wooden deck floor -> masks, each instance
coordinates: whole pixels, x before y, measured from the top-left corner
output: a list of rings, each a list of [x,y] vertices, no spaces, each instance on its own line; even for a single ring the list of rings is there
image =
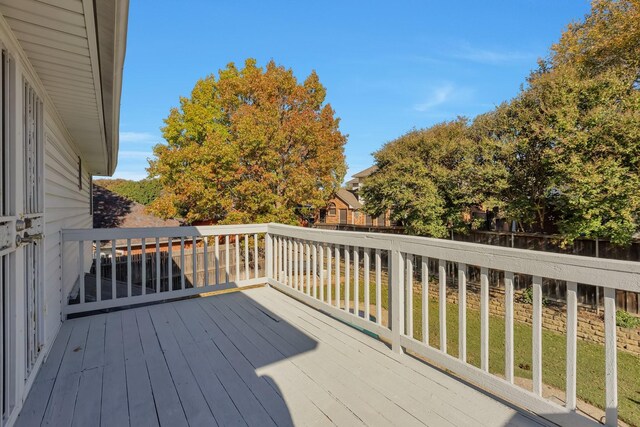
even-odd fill
[[[236,293],[169,303],[66,321],[45,364],[40,372],[18,420],[17,426],[53,425],[58,426],[178,426],[249,425],[253,426],[328,425],[354,426],[361,425],[443,426],[452,425],[539,425],[541,420],[512,408],[423,363],[406,356],[397,357],[382,343],[272,289],[262,288]]]

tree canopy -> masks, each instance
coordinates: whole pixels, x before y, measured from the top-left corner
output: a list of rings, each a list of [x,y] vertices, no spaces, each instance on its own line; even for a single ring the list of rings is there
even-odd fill
[[[411,233],[444,237],[449,229],[460,229],[465,227],[465,219],[461,214],[480,204],[498,204],[497,194],[505,184],[505,171],[503,165],[497,161],[496,146],[493,142],[475,134],[469,126],[467,119],[460,118],[454,121],[438,124],[428,129],[414,130],[387,144],[374,154],[379,170],[365,181],[361,190],[365,205],[370,214],[378,216],[389,208],[392,220],[402,222]]]
[[[486,208],[499,207],[507,218],[517,221],[525,231],[558,230],[569,243],[579,236],[608,238],[619,244],[627,244],[639,228],[640,204],[640,71],[640,0],[593,0],[591,13],[581,21],[569,25],[557,44],[552,46],[549,58],[541,60],[516,98],[477,118],[468,127],[465,121],[442,123],[427,129],[415,131],[389,143],[374,155],[379,170],[363,185],[367,209],[374,213],[383,208],[395,209],[394,215],[417,233],[443,236],[443,228],[463,229],[469,226],[466,213],[472,204]],[[402,202],[401,180],[406,182],[406,191],[414,191],[415,196],[407,203]],[[445,163],[439,152],[452,152],[459,164]]]
[[[346,136],[339,131],[339,121],[330,105],[325,103],[326,91],[314,71],[300,84],[291,70],[270,62],[264,68],[258,67],[255,60],[249,58],[240,70],[232,62],[216,76],[211,75],[197,82],[189,98],[180,98],[180,107],[171,110],[162,130],[166,143],[154,147],[155,159],[150,161],[149,173],[160,180],[163,187],[162,195],[152,204],[153,211],[164,217],[182,216],[187,222],[209,220],[220,223],[266,222],[295,223],[305,211],[313,211],[324,206],[343,180],[346,170],[344,151]]]

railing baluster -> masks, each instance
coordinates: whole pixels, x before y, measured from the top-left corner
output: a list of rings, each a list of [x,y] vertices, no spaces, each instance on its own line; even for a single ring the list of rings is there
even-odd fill
[[[283,236],[279,236],[280,254],[279,261],[279,270],[280,276],[278,281],[284,284],[286,283],[285,273],[286,265],[286,240]]]
[[[80,298],[80,304],[84,304],[86,300],[85,291],[85,284],[84,251],[84,241],[80,240],[78,243],[78,264],[79,282],[80,290],[79,288]]]
[[[382,293],[381,289],[382,281],[381,271],[382,265],[382,260],[381,253],[380,249],[376,249],[375,255],[376,269],[376,276],[375,274],[376,281],[375,285],[376,305],[376,323],[380,325],[382,324],[382,306],[381,297]]]
[[[459,359],[466,363],[466,353],[467,355],[466,342],[467,327],[466,322],[466,280],[467,268],[465,263],[458,263],[458,305],[459,311],[458,315],[459,317],[459,334],[458,338],[459,346]]]
[[[141,291],[142,295],[146,295],[146,239],[142,237],[141,242],[141,279],[142,289]]]
[[[532,329],[533,337],[532,360],[533,364],[532,369],[533,391],[536,395],[542,396],[542,278],[539,276],[533,276],[533,310]]]
[[[429,275],[428,258],[424,256],[421,257],[422,277],[422,342],[429,345],[429,300],[430,302],[429,293]]]
[[[388,270],[388,284],[390,292],[389,322],[389,326],[391,330],[391,336],[392,352],[401,353],[402,349],[400,341],[405,332],[405,304],[404,297],[406,292],[405,273],[406,265],[404,253],[394,248],[390,252],[388,260],[389,267]]]
[[[230,281],[230,239],[229,235],[225,235],[225,282],[227,285]]]
[[[604,300],[605,344],[605,398],[606,402],[605,419],[606,425],[611,426],[618,426],[618,395],[617,378],[617,353],[616,304],[615,300],[616,292],[614,288],[604,287]]]
[[[180,270],[181,284],[181,288],[183,291],[186,287],[185,278],[185,239],[184,237],[180,237]]]
[[[132,257],[131,250],[131,239],[128,238],[127,241],[127,296],[130,297],[132,296],[132,264],[131,255]]]
[[[312,241],[311,246],[312,254],[312,258],[311,263],[312,261],[312,289],[311,294],[314,299],[317,299],[317,286],[318,270],[317,272],[318,266],[318,262],[317,243]]]
[[[305,242],[306,264],[306,294],[309,295],[311,294],[311,261],[310,246],[308,241]]]
[[[363,258],[364,282],[364,297],[363,301],[364,307],[364,316],[365,320],[370,321],[370,258],[370,248],[364,248]]]
[[[304,245],[302,241],[298,241],[298,289],[300,292],[304,292]]]
[[[354,247],[353,249],[354,281],[354,314],[359,317],[359,313],[360,305],[359,300],[360,296],[359,291],[359,276],[360,268],[359,263],[360,265],[359,256],[359,247]]]
[[[340,282],[341,278],[340,269],[341,271],[340,264],[340,245],[335,245],[334,249],[335,265],[335,272],[334,295],[334,299],[335,303],[334,305],[338,308],[340,308],[340,299],[341,295],[340,288]]]
[[[161,264],[160,243],[160,239],[156,237],[156,258],[155,256],[156,262],[156,293],[160,293],[161,289]]]
[[[254,278],[258,278],[259,276],[259,261],[258,238],[258,234],[254,234]],[[278,258],[279,260],[278,255],[277,250],[278,249],[274,248],[273,253],[277,260]],[[276,273],[272,276],[277,277]],[[265,266],[267,261],[268,260],[265,260]],[[274,266],[275,268],[275,264],[274,262]]]
[[[102,279],[101,281],[102,276],[101,253],[101,243],[100,239],[95,241],[96,248],[95,252],[96,266],[96,301],[102,301]]]
[[[513,282],[514,276],[513,272],[505,271],[504,275],[505,297],[505,379],[512,384],[514,381],[514,284]]]
[[[567,290],[566,298],[567,310],[567,323],[566,328],[567,332],[566,357],[566,408],[570,410],[576,410],[577,406],[576,395],[577,355],[577,282],[566,282]]]
[[[325,272],[324,265],[324,244],[321,243],[318,248],[319,254],[319,300],[324,302],[324,270]]]
[[[447,353],[447,340],[446,317],[446,302],[447,298],[446,291],[446,261],[440,258],[439,263],[439,317],[440,349],[442,352]]]
[[[214,270],[215,278],[215,285],[220,285],[220,247],[219,236],[215,234],[214,239],[214,262],[215,272]],[[206,272],[207,282],[208,280],[209,272],[207,268]],[[206,258],[207,266],[208,264],[208,255]]]
[[[332,249],[333,249],[332,245],[328,245],[327,250],[327,280],[326,297],[326,301],[330,306],[332,303]]]
[[[406,253],[406,297],[405,301],[406,321],[406,335],[412,338],[414,334],[413,309],[413,259],[414,259],[413,255]]]
[[[283,265],[283,240],[280,235],[277,238],[278,244],[278,248],[279,254],[277,262],[278,264],[278,272],[277,277],[279,282],[284,282],[282,267]]]
[[[203,260],[204,268],[204,274],[203,281],[205,287],[209,286],[209,268],[208,249],[209,243],[208,236],[204,236]],[[217,251],[218,245],[217,236],[214,236],[216,249],[216,270],[217,268]],[[218,285],[217,274],[216,275],[216,279],[215,284]]]
[[[295,238],[293,241],[293,287],[297,290],[299,290],[299,249],[298,241]]]
[[[238,283],[240,280],[240,269],[241,265],[240,256],[240,242],[239,235],[235,234],[235,273],[234,282]]]
[[[250,279],[249,274],[250,269],[249,264],[249,236],[245,234],[244,237],[244,246],[245,244],[244,251],[244,255],[245,261],[244,259],[245,265],[245,280],[249,280]]]
[[[481,329],[480,333],[481,347],[481,352],[480,356],[481,360],[481,369],[488,373],[489,367],[489,292],[488,267],[481,267],[481,286],[480,305]]]
[[[290,287],[294,288],[295,286],[293,279],[293,243],[292,239],[287,239],[288,258],[287,259],[288,266],[287,283]]]
[[[116,267],[116,240],[111,240],[111,274],[112,290],[111,299],[114,300],[117,298],[117,287],[116,276],[117,272]]]
[[[168,289],[169,291],[173,291],[173,264],[172,249],[173,245],[171,236],[169,237],[167,241],[168,249],[167,261],[168,271]]]
[[[467,362],[467,265],[462,263],[458,263],[458,358],[464,362]]]
[[[193,237],[192,240],[192,284],[193,288],[198,287],[197,282],[197,241],[196,237]]]
[[[345,262],[344,260],[345,280],[344,305],[344,310],[349,313],[350,307],[350,247],[345,245],[344,250],[344,254]]]

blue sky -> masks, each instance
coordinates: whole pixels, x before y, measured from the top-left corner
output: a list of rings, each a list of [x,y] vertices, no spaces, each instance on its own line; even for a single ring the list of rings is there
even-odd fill
[[[474,117],[515,96],[538,57],[544,57],[568,23],[582,18],[590,10],[587,0],[560,0],[430,1],[251,1],[133,0],[130,4],[127,54],[125,64],[121,110],[119,162],[114,177],[137,179],[145,177],[152,146],[162,141],[160,128],[171,107],[178,106],[179,96],[188,96],[197,79],[216,72],[230,62],[242,64],[247,57],[255,57],[263,66],[269,59],[294,70],[300,81],[315,69],[327,90],[327,99],[341,119],[341,131],[349,135],[346,152],[350,175],[373,164],[371,154],[385,143],[413,128],[422,128],[460,115]]]

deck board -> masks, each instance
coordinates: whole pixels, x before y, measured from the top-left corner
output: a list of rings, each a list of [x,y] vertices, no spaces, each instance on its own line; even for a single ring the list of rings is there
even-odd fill
[[[102,389],[101,410],[101,427],[129,425],[129,402],[127,396],[127,380],[125,364],[123,335],[122,324],[122,313],[119,312],[107,314],[105,328],[105,347]]]
[[[497,400],[418,360],[393,354],[385,344],[292,299],[273,289],[261,288],[231,294],[185,300],[76,319],[65,322],[48,358],[37,378],[17,422],[17,426],[50,425],[210,426],[215,425],[253,426],[410,425],[422,426],[463,425],[544,425],[544,421]]]

